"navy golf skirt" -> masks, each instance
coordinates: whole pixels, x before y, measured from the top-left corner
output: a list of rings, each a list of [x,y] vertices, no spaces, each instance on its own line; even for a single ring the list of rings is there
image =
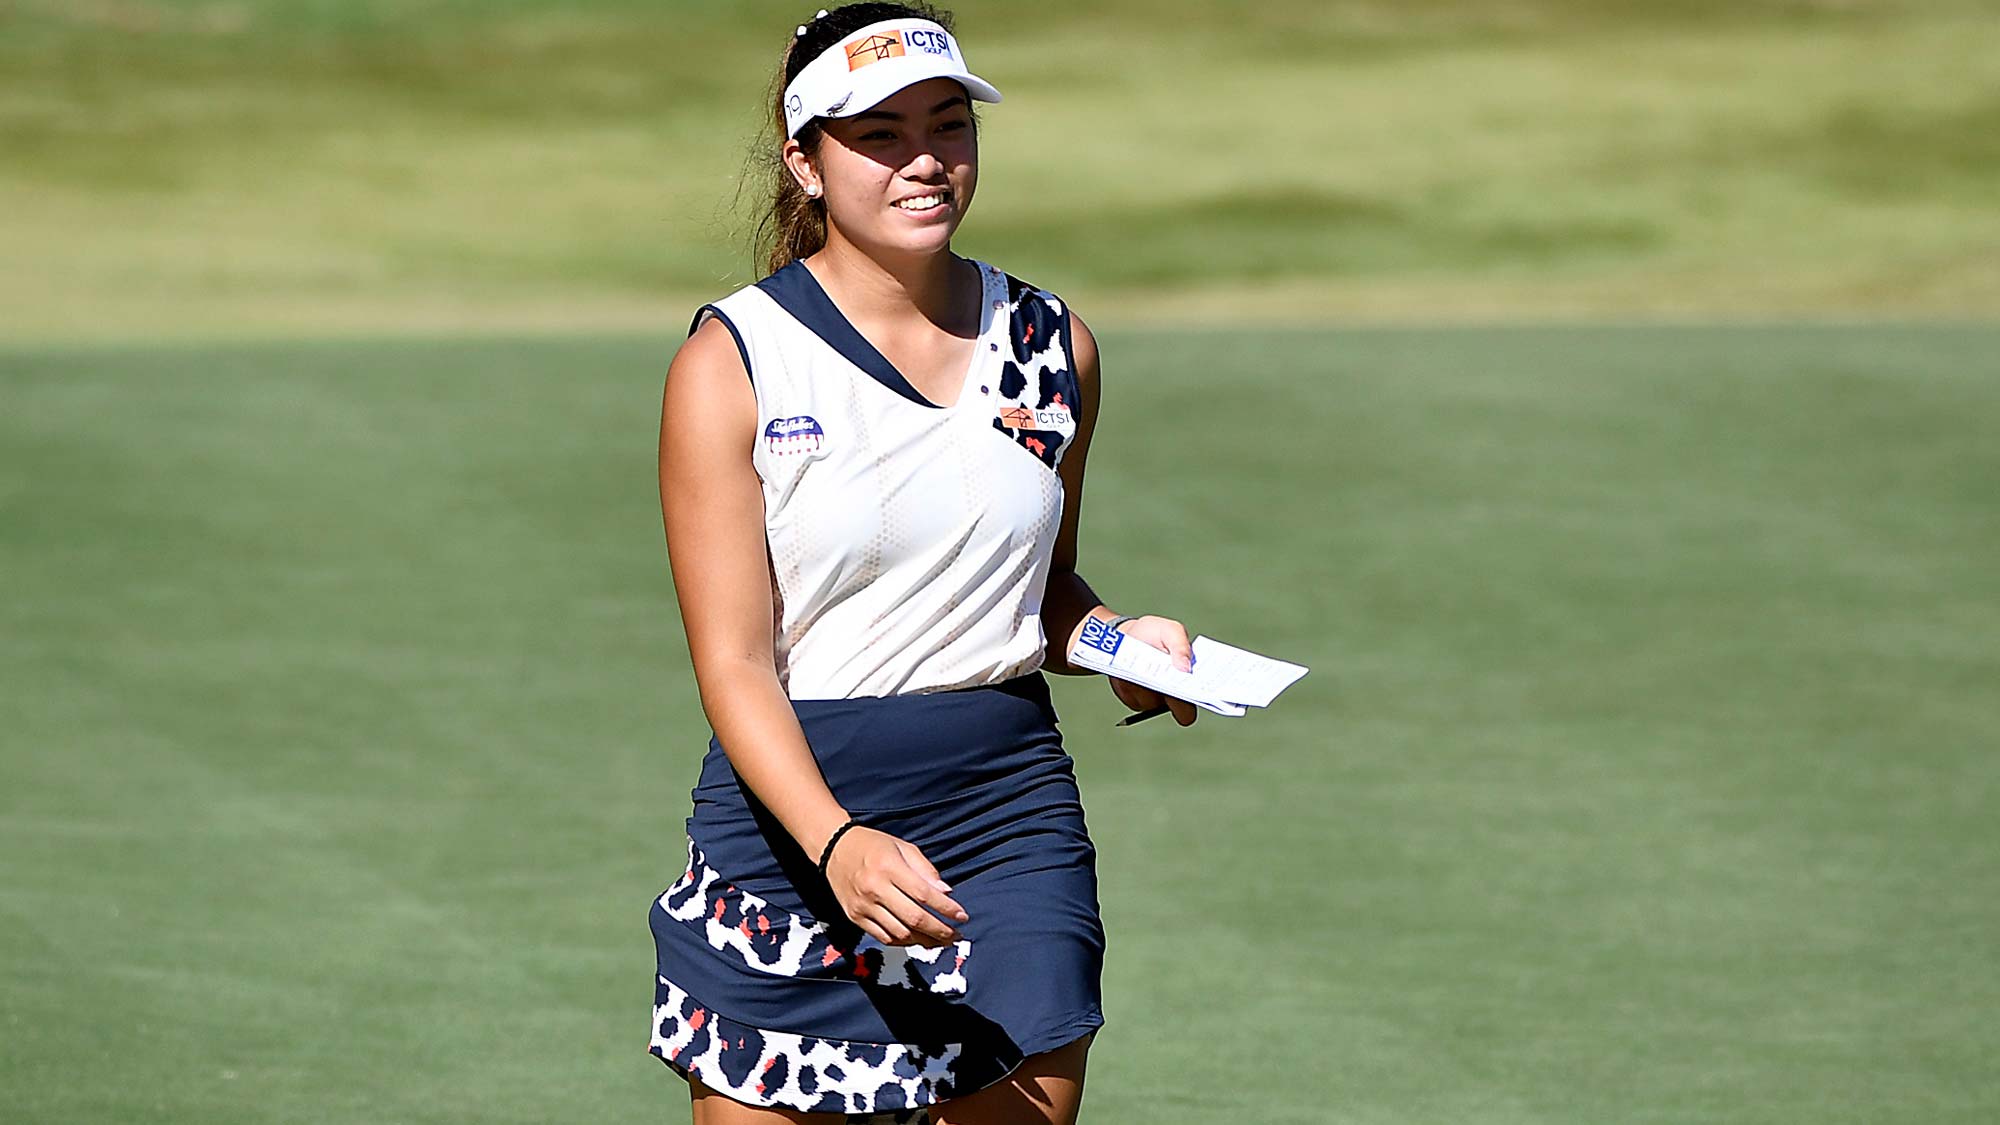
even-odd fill
[[[913,843],[935,865],[971,918],[957,927],[963,939],[947,949],[883,946],[849,923],[809,857],[739,780],[713,737],[693,797],[687,870],[649,910],[658,964],[650,1051],[678,1072],[744,1104],[863,1116],[910,1111],[993,1084],[1029,1056],[1065,1045],[1102,1025],[1100,982],[1104,940],[1096,888],[1095,851],[1087,833],[1071,761],[1060,741],[1047,681],[1039,671],[996,685],[915,695],[791,701],[830,790],[860,823]]]

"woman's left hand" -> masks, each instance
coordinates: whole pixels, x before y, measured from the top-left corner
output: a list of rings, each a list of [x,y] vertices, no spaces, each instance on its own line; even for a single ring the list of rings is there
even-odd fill
[[[1159,616],[1140,616],[1126,622],[1118,628],[1129,638],[1140,641],[1169,654],[1179,670],[1190,671],[1192,667],[1191,642],[1185,627],[1179,621]],[[1113,695],[1134,711],[1152,710],[1164,704],[1180,726],[1192,725],[1199,712],[1195,705],[1144,686],[1108,676]]]

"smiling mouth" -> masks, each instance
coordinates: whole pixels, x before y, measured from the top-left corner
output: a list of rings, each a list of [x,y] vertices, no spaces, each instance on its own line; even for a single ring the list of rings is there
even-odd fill
[[[897,209],[916,214],[933,213],[947,206],[951,200],[951,193],[948,188],[922,195],[910,197],[896,201],[891,206]]]

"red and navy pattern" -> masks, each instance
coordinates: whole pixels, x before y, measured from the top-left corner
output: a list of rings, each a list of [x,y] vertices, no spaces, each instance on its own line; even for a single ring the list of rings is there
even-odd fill
[[[1003,362],[999,380],[994,427],[1055,470],[1078,426],[1081,395],[1074,367],[1070,314],[1059,297],[1007,275],[1010,353]]]
[[[662,910],[673,920],[696,930],[710,948],[737,957],[750,968],[778,976],[851,980],[867,985],[908,988],[944,996],[964,995],[967,985],[965,970],[973,945],[965,940],[940,948],[885,946],[850,925],[839,930],[810,917],[773,907],[767,900],[729,883],[708,862],[691,838],[687,871],[658,898]]]
[[[740,1102],[812,1112],[847,1114],[850,1121],[921,1123],[928,1119],[922,1108],[952,1096],[957,1087],[953,1068],[963,1049],[958,1044],[926,1049],[905,1044],[862,1043],[763,1030],[715,1013],[664,977],[658,977],[649,1052],[677,1071]]]
[[[741,1102],[819,1112],[845,1113],[855,1120],[923,1121],[921,1108],[953,1095],[963,1044],[868,1043],[767,1030],[726,1017],[695,999],[676,982],[661,974],[657,979],[650,1052],[675,1069]],[[963,972],[972,947],[966,940],[941,949],[883,946],[866,936],[846,937],[826,924],[782,908],[725,880],[690,838],[688,868],[658,899],[659,910],[723,956],[739,958],[750,969],[776,976],[844,980],[860,987],[908,988],[944,996],[963,996],[967,982]]]

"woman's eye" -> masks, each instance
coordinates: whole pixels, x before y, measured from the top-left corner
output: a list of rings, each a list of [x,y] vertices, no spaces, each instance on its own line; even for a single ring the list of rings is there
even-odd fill
[[[862,135],[861,139],[866,141],[885,140],[893,140],[895,135],[893,132],[886,130],[876,130]]]
[[[968,122],[961,120],[953,120],[945,123],[940,127],[941,131],[949,131],[963,129],[968,125]]]

